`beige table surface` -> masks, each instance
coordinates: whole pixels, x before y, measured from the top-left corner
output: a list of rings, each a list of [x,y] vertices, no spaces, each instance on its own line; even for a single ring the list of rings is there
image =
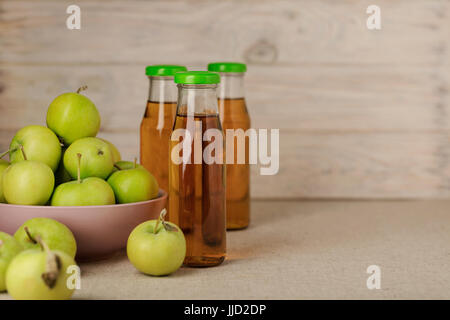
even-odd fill
[[[207,269],[183,268],[169,277],[151,277],[143,275],[136,271],[122,252],[107,260],[81,264],[82,274],[81,289],[75,293],[74,298],[83,299],[316,299],[380,299],[425,298],[450,299],[450,201],[253,201],[252,206],[252,225],[248,230],[228,232],[228,258],[221,266]],[[365,271],[369,265],[378,265],[381,269],[381,290],[367,290],[366,281],[369,275]],[[0,294],[0,299],[8,299],[7,294]]]

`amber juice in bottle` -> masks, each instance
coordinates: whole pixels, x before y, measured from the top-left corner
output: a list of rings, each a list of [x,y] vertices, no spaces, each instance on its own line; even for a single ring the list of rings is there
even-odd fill
[[[179,100],[173,130],[175,135],[178,129],[185,129],[193,139],[186,139],[186,135],[180,139],[176,139],[170,142],[169,183],[169,197],[170,205],[169,220],[180,226],[185,235],[187,247],[184,264],[188,266],[214,266],[220,264],[225,258],[226,248],[225,171],[223,145],[221,151],[215,150],[212,155],[222,159],[222,163],[213,163],[207,164],[202,156],[208,146],[213,141],[204,141],[203,137],[207,130],[212,129],[222,131],[218,113],[215,84],[189,84],[179,83]],[[184,160],[178,164],[173,161],[172,152],[182,140],[182,149],[176,153]],[[212,81],[218,81],[218,75],[213,73],[214,77]],[[190,80],[177,79],[178,74],[174,80],[181,82]],[[195,159],[196,155],[200,158],[200,163]]]
[[[173,81],[173,75],[177,72],[186,70],[184,66],[166,65],[156,65],[145,68],[150,82],[149,95],[145,112],[140,128],[140,161],[142,165],[154,175],[161,189],[168,191],[168,152],[170,135],[175,117],[178,93],[176,85]]]
[[[249,138],[245,136],[245,146],[238,146],[238,137],[232,137],[233,141],[227,140],[227,152],[230,156],[229,148],[234,148],[234,160],[226,165],[226,199],[227,229],[240,229],[248,227],[250,220],[250,178],[249,155]],[[217,89],[219,113],[222,126],[225,136],[227,130],[230,129],[236,130],[241,128],[244,132],[250,128],[250,118],[248,113],[244,96],[244,76],[246,69],[245,64],[239,63],[222,63],[212,63],[208,65],[208,70],[220,72],[221,81]],[[239,152],[246,152],[243,156],[245,159],[245,163],[239,163],[238,158]]]

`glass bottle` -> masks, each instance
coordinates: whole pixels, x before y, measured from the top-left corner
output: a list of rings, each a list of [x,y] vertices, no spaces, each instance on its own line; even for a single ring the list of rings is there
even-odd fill
[[[226,187],[227,229],[240,229],[248,227],[250,219],[250,179],[249,156],[249,139],[245,136],[245,145],[239,146],[237,136],[234,136],[234,143],[227,142],[227,154],[231,155],[234,154],[234,162],[226,164]],[[228,137],[227,130],[231,129],[235,130],[242,129],[241,135],[250,128],[250,118],[248,113],[244,96],[244,77],[246,70],[246,65],[242,63],[224,62],[218,62],[208,64],[208,70],[218,72],[221,77],[221,82],[218,88],[218,99],[219,113],[224,135]],[[230,153],[228,148],[234,148],[234,152]],[[245,163],[239,162],[238,159],[245,159]],[[239,157],[239,152],[244,154]]]
[[[175,65],[153,65],[146,67],[146,74],[149,78],[150,86],[146,110],[140,126],[140,163],[155,176],[161,189],[168,191],[168,157],[169,141],[175,116],[177,99],[178,94],[176,85],[173,81],[175,72],[186,71],[186,67]]]
[[[219,117],[216,90],[221,77],[216,73],[203,71],[177,72],[175,79],[179,89],[177,109],[170,144],[169,175],[169,220],[179,226],[183,231],[186,239],[187,249],[184,264],[188,266],[214,266],[224,262],[226,251],[226,237],[225,184],[224,145],[222,131]]]

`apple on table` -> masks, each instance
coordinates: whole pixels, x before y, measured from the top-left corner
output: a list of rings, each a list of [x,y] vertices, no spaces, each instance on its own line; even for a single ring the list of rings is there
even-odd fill
[[[127,255],[130,262],[140,271],[145,274],[156,276],[161,276],[170,274],[179,269],[183,262],[186,254],[186,243],[184,235],[180,228],[174,223],[163,221],[167,211],[164,209],[157,220],[152,220],[139,224],[131,233],[127,242]]]

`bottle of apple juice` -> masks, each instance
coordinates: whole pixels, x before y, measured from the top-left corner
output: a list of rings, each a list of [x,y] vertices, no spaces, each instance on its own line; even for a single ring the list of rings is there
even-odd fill
[[[175,65],[154,65],[146,67],[146,74],[149,78],[150,86],[146,110],[140,126],[140,163],[155,176],[161,189],[168,191],[168,156],[170,133],[171,133],[176,111],[177,98],[178,94],[176,85],[173,81],[175,72],[186,71],[186,67]]]
[[[246,65],[242,63],[224,62],[218,62],[208,64],[208,71],[219,72],[221,80],[218,90],[218,102],[220,119],[225,136],[228,138],[227,130],[232,129],[233,136],[230,135],[234,141],[227,141],[227,154],[231,157],[233,161],[227,161],[226,170],[226,183],[227,187],[226,194],[226,203],[227,229],[240,229],[245,228],[249,225],[250,215],[250,179],[249,156],[249,141],[248,137],[244,137],[244,132],[250,128],[250,118],[248,113],[244,96],[244,77],[246,70]],[[243,139],[239,139],[239,135],[242,135]],[[235,150],[231,152],[229,148],[233,148]]]
[[[170,143],[169,182],[169,220],[179,226],[184,232],[187,248],[184,262],[185,266],[214,266],[224,262],[226,250],[226,226],[225,195],[226,191],[224,141],[219,117],[216,90],[221,77],[216,73],[204,71],[178,72],[174,77],[179,89],[177,110]]]

